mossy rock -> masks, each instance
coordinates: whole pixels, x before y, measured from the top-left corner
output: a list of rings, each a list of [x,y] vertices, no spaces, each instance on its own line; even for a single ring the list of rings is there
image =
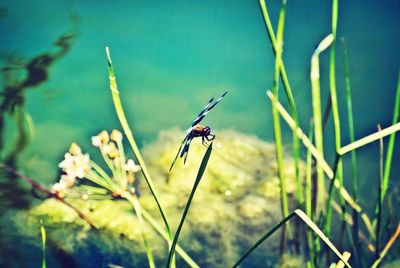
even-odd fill
[[[192,258],[202,267],[226,267],[232,265],[241,254],[281,219],[279,185],[279,181],[276,175],[275,147],[252,136],[230,130],[220,132],[214,142],[212,154],[205,173],[196,193],[180,238],[179,243]],[[130,205],[123,200],[69,200],[78,207],[94,221],[101,229],[94,231],[71,209],[56,200],[47,200],[30,210],[29,215],[18,218],[19,231],[29,236],[29,229],[38,230],[40,218],[45,224],[50,241],[72,256],[78,256],[80,262],[88,261],[85,267],[107,267],[110,263],[126,267],[147,267],[147,260],[136,218]],[[206,150],[199,139],[193,140],[186,165],[179,159],[172,171],[168,172],[184,133],[178,130],[171,130],[161,133],[157,141],[143,149],[144,157],[160,198],[161,204],[167,215],[172,231],[177,226],[203,156]],[[275,257],[279,246],[279,236],[277,232],[250,256],[245,265],[265,267],[271,266],[277,261]],[[167,255],[167,244],[148,223],[145,231],[153,250],[157,264],[163,266]],[[162,224],[157,207],[143,178],[138,176],[138,192],[141,206]],[[284,159],[289,203],[293,205],[296,186],[293,160],[288,157]],[[180,268],[186,266],[179,257]]]

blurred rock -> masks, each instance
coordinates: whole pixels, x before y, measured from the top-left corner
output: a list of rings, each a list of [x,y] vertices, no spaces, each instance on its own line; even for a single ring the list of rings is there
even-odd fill
[[[198,188],[180,237],[179,243],[192,258],[202,267],[226,267],[231,265],[256,241],[281,219],[279,193],[279,181],[276,175],[276,166],[274,146],[258,139],[232,130],[218,132],[213,145],[214,149],[210,158],[206,171]],[[29,230],[35,230],[35,241],[39,242],[37,235],[40,218],[47,229],[48,239],[68,253],[80,263],[93,264],[84,267],[105,267],[111,263],[128,267],[138,267],[147,266],[147,261],[140,232],[131,206],[123,200],[70,200],[94,220],[101,230],[89,230],[88,225],[78,217],[74,211],[55,200],[47,200],[32,209],[27,216],[18,216],[17,224],[19,232],[32,236]],[[202,146],[200,139],[193,139],[186,165],[179,158],[170,174],[168,170],[185,133],[178,130],[170,130],[162,133],[156,142],[145,147],[143,153],[171,227],[174,231],[178,224],[206,148]],[[243,267],[268,267],[277,263],[276,254],[279,247],[279,231],[270,238],[246,260]],[[146,228],[147,237],[150,241],[157,264],[163,266],[167,255],[167,244],[149,224]],[[160,225],[163,226],[155,203],[144,180],[140,176],[138,190],[142,207],[157,219]],[[294,164],[288,152],[284,161],[289,199],[293,209],[295,191]],[[179,267],[186,267],[181,259]]]

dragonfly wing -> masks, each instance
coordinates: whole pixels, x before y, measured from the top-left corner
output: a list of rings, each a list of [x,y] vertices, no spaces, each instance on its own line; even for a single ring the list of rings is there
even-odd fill
[[[193,121],[192,126],[194,126],[200,123],[211,109],[215,107],[219,102],[227,94],[227,90],[224,94],[213,103],[214,98],[211,99],[205,107],[199,114],[195,120]]]
[[[192,126],[192,127],[198,124],[202,121],[206,114],[201,114],[203,115],[199,116],[193,121]]]
[[[218,101],[221,101],[225,96],[228,92],[227,90],[222,96],[215,101],[212,105],[208,107],[204,114],[206,114],[220,102]]]
[[[182,150],[180,157],[184,157],[184,165],[186,162],[187,158],[191,142],[193,138],[191,135],[186,141],[184,148]]]
[[[207,104],[203,109],[198,115],[198,117],[201,116],[204,111],[205,111],[211,106],[214,99],[214,98],[215,97],[211,98]]]
[[[184,144],[186,144],[186,142],[188,139],[189,135],[186,135],[184,139],[182,141],[179,148],[177,153],[174,159],[174,161],[173,161],[169,170],[169,172],[171,171],[178,157],[181,153],[181,150]]]

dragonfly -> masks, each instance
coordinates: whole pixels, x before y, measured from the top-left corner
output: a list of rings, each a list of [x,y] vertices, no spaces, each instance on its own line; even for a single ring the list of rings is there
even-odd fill
[[[228,91],[226,91],[221,97],[214,101],[214,98],[211,98],[207,104],[203,109],[193,121],[191,127],[187,128],[186,135],[182,141],[179,148],[174,160],[171,165],[169,171],[171,171],[173,167],[179,156],[180,158],[184,157],[184,163],[185,165],[188,154],[190,145],[192,140],[197,137],[201,137],[203,145],[207,147],[208,143],[206,142],[211,142],[215,139],[215,135],[211,133],[211,127],[202,125],[200,123],[210,111],[212,109],[224,98]]]

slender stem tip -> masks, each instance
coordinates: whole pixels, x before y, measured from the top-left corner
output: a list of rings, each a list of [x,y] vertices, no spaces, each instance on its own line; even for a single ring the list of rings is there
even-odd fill
[[[330,34],[323,39],[319,44],[316,50],[314,51],[317,53],[319,53],[327,49],[331,44],[334,40],[334,37],[332,33]]]
[[[108,46],[106,46],[105,50],[106,48],[106,52],[108,63],[111,67],[112,61],[111,60],[110,51]]]

